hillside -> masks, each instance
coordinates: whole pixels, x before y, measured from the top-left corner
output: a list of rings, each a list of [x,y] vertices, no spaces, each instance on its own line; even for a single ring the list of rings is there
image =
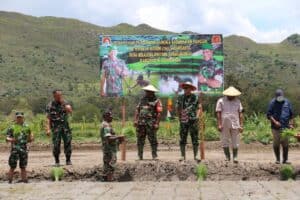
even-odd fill
[[[92,97],[97,95],[98,91],[97,79],[99,66],[98,49],[98,34],[166,34],[171,32],[155,29],[145,24],[134,26],[124,23],[111,27],[102,27],[72,19],[49,17],[35,17],[24,15],[18,13],[0,12],[0,97],[3,98],[24,96],[28,97],[48,97],[52,88],[62,88],[70,98]],[[237,36],[225,37],[224,42],[225,64],[225,77],[226,85],[234,84],[242,90],[244,94],[243,98],[248,101],[246,108],[262,110],[277,87],[284,87],[295,103],[300,97],[300,36],[296,33],[282,42],[275,44],[264,44],[256,43],[248,38]]]
[[[74,96],[74,95],[85,96],[85,93],[96,94],[97,87],[96,82],[99,68],[98,47],[98,34],[164,34],[169,32],[154,29],[147,25],[143,24],[135,27],[128,24],[120,24],[111,28],[101,27],[71,19],[48,17],[40,17],[40,18],[23,15],[16,13],[0,12],[0,42],[1,46],[0,51],[0,96],[7,96],[28,95],[28,93],[39,95],[46,95],[54,88],[61,88],[69,92],[69,95]]]

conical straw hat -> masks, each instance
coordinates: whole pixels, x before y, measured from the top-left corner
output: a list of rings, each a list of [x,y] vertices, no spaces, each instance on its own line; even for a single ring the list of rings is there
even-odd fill
[[[232,86],[230,86],[230,87],[223,91],[223,95],[228,96],[237,96],[241,95],[241,92],[234,87]]]
[[[147,86],[142,88],[142,90],[155,92],[159,92],[158,91],[153,85],[149,85]]]

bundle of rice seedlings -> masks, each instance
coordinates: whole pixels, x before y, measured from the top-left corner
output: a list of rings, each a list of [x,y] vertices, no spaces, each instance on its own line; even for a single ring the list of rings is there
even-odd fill
[[[295,171],[292,165],[283,165],[280,169],[280,176],[281,180],[287,180],[294,179],[295,177]]]
[[[196,169],[196,173],[197,179],[198,181],[202,181],[206,179],[207,177],[208,170],[206,166],[207,165],[201,164],[199,164]]]
[[[53,167],[50,172],[51,177],[54,181],[58,181],[61,180],[64,174],[64,169],[61,167]]]

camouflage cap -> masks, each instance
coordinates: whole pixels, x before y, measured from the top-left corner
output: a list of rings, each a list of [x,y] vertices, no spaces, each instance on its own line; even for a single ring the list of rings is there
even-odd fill
[[[201,46],[204,51],[206,49],[213,50],[213,48],[212,44],[206,43]]]
[[[116,46],[109,46],[108,49],[110,53],[112,50],[118,50]]]

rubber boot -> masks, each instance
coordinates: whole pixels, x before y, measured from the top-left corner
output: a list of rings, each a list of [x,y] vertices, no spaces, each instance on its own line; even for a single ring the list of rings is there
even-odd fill
[[[181,157],[179,160],[180,161],[185,161],[186,160],[186,156],[185,145],[180,145]]]
[[[11,184],[13,180],[14,170],[12,169],[10,169],[8,173],[8,183]]]
[[[280,146],[278,147],[274,147],[273,145],[273,150],[276,158],[276,162],[274,163],[279,164],[280,164]]]
[[[283,147],[283,164],[291,164],[288,160],[288,153],[289,147],[287,146],[288,147]]]
[[[143,160],[143,147],[138,146],[138,156],[139,160]]]
[[[155,147],[152,147],[152,159],[155,160],[156,160],[158,156],[157,153],[157,146],[153,146]]]
[[[238,163],[237,154],[238,156],[238,148],[233,148],[233,161],[234,163]]]
[[[59,155],[56,155],[54,156],[55,160],[55,166],[60,166],[60,164]]]
[[[23,183],[28,183],[27,174],[26,169],[21,169],[21,179]]]
[[[155,160],[157,159],[157,151],[152,151],[152,159]]]
[[[110,182],[114,180],[113,173],[108,173],[107,176],[107,181]]]
[[[71,158],[71,156],[69,155],[67,156],[66,157],[66,165],[72,165]]]
[[[193,146],[194,160],[198,162],[201,162],[201,160],[198,156],[197,153],[198,155],[198,145],[193,145]]]
[[[230,161],[231,160],[230,151],[229,147],[224,147],[223,149],[226,159],[226,161]]]

